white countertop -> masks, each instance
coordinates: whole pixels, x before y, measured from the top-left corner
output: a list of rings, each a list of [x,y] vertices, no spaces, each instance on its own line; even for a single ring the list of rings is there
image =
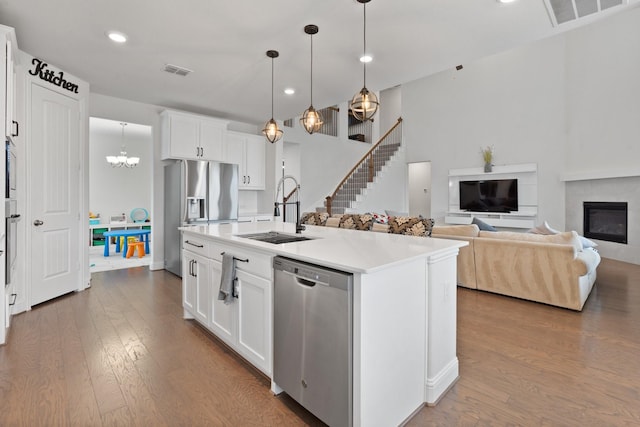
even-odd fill
[[[301,235],[314,239],[282,244],[266,243],[242,237],[243,234],[249,234],[272,231],[295,234],[295,224],[278,222],[267,223],[240,223],[199,225],[179,228],[184,232],[210,238],[217,241],[231,243],[251,249],[292,258],[344,271],[356,273],[370,273],[419,258],[443,255],[469,244],[465,241],[406,236],[368,231],[360,231],[307,225]]]

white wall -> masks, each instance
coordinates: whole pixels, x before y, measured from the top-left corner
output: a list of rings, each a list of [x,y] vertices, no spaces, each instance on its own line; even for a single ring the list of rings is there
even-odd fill
[[[402,90],[402,114],[408,162],[432,161],[432,215],[438,222],[442,221],[448,206],[448,169],[478,167],[483,165],[480,147],[490,145],[494,146],[495,158],[494,163],[498,165],[528,163],[538,163],[539,186],[539,220],[546,220],[564,226],[564,187],[559,177],[564,172],[565,157],[564,144],[566,139],[565,126],[565,44],[563,37],[555,37],[467,64],[459,72],[447,71],[403,85]]]
[[[122,127],[120,122],[92,117],[90,121],[89,140],[89,156],[90,162],[89,171],[89,207],[91,212],[100,214],[102,223],[109,223],[110,216],[124,213],[130,222],[129,213],[135,208],[143,208],[151,212],[152,171],[153,161],[152,151],[153,145],[151,126],[128,123],[124,129],[124,141],[128,155],[140,157],[140,162],[136,168],[113,168],[105,160],[106,155],[118,155],[121,150],[122,142]]]
[[[567,171],[573,172],[618,170],[628,168],[638,169],[638,160],[640,156],[640,32],[640,9],[637,8],[567,34],[567,101],[568,120]]]

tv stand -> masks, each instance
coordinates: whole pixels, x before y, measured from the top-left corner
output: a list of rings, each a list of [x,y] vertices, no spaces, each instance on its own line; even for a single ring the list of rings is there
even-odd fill
[[[538,210],[537,163],[528,164],[496,165],[491,173],[485,173],[482,167],[461,169],[449,169],[449,205],[445,217],[445,223],[450,224],[470,224],[474,216],[495,227],[529,229],[535,226]],[[518,179],[518,211],[504,211],[500,212],[459,210],[460,203],[459,192],[459,182],[467,180],[485,180],[488,179]]]

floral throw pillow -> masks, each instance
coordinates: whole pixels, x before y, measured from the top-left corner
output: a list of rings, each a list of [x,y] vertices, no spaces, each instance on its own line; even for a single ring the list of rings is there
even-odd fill
[[[370,230],[373,223],[373,216],[370,214],[346,214],[341,217],[339,225],[340,228],[352,229],[357,230],[366,231]]]
[[[311,212],[309,213],[305,213],[302,217],[300,221],[303,224],[321,226],[325,226],[326,222],[329,217],[329,214],[324,212]]]
[[[431,236],[432,228],[434,223],[434,219],[404,216],[392,216],[389,220],[389,232],[395,234],[418,236],[426,237]]]

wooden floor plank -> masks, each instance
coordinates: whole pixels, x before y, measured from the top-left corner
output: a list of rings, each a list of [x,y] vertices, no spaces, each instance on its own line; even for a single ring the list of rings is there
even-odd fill
[[[91,289],[59,298],[14,317],[8,343],[0,348],[0,425],[82,425],[93,426],[142,425],[213,425],[274,426],[323,425],[285,394],[275,397],[269,391],[269,381],[196,323],[182,319],[180,279],[169,273],[143,267],[93,274]],[[460,379],[435,407],[424,407],[406,425],[411,426],[640,426],[640,266],[603,259],[595,287],[582,313],[463,288],[458,289],[458,355],[460,363]]]

